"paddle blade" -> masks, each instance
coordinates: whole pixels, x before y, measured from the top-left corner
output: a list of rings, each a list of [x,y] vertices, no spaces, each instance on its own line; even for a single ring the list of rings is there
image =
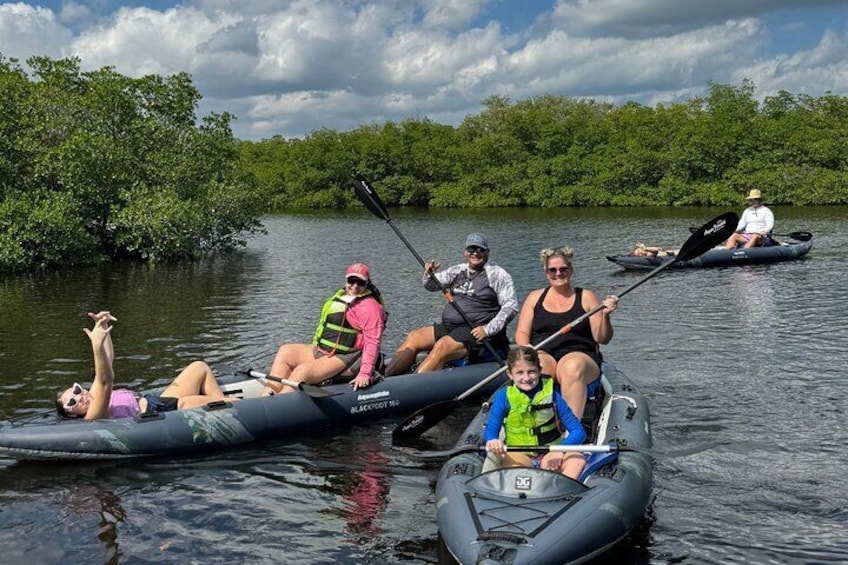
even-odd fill
[[[405,440],[415,438],[432,427],[452,413],[455,409],[459,402],[456,400],[448,400],[426,406],[414,413],[395,427],[392,433],[393,443],[401,443]]]
[[[363,178],[359,177],[352,180],[355,194],[358,198],[372,214],[386,221],[390,220],[388,212],[385,206],[377,194],[367,181]]]
[[[676,255],[676,259],[680,261],[684,261],[693,259],[701,255],[710,249],[726,240],[735,230],[738,223],[738,215],[733,212],[728,212],[714,218],[699,228],[695,230]]]
[[[791,232],[787,234],[788,237],[797,241],[805,242],[811,240],[814,235],[810,232],[806,231],[798,231],[794,232]]]

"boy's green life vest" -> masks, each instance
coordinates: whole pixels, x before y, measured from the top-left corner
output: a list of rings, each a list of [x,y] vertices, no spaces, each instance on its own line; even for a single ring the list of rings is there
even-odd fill
[[[542,388],[531,398],[513,384],[509,385],[506,390],[507,399],[510,405],[510,409],[505,419],[504,425],[507,445],[545,445],[557,442],[562,436],[558,426],[553,397],[555,380],[546,375],[542,375]]]
[[[320,347],[331,354],[338,352],[343,354],[358,351],[355,346],[357,337],[361,332],[350,325],[346,318],[346,311],[354,301],[373,295],[370,289],[352,298],[349,302],[343,299],[346,291],[342,288],[326,301],[322,308],[321,318],[312,341],[312,345]]]

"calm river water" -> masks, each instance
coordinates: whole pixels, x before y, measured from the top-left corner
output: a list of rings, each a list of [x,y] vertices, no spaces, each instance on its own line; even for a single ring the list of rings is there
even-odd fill
[[[613,319],[616,333],[604,356],[632,377],[651,403],[655,446],[664,450],[717,440],[727,444],[684,458],[655,460],[653,509],[633,536],[603,559],[637,563],[843,563],[848,561],[848,432],[848,380],[845,375],[848,339],[845,244],[848,240],[848,209],[775,209],[780,231],[809,230],[817,236],[807,260],[769,266],[665,272],[622,299]],[[364,427],[299,437],[203,457],[96,464],[24,464],[0,460],[0,544],[4,563],[193,563],[274,562],[323,563],[434,563],[440,560],[433,490],[438,467],[412,460],[390,449],[391,421]],[[253,238],[244,252],[180,266],[116,266],[0,278],[0,420],[49,409],[55,391],[75,380],[90,380],[91,360],[83,328],[86,311],[110,308],[119,319],[114,331],[117,380],[135,389],[166,382],[191,359],[265,370],[280,342],[309,340],[323,299],[341,283],[345,264],[366,261],[392,312],[383,349],[390,353],[409,328],[434,321],[443,305],[440,295],[421,289],[418,263],[388,226],[364,211],[315,215],[291,215],[266,218],[267,235]],[[488,234],[494,259],[513,274],[520,298],[545,283],[536,258],[540,247],[568,244],[575,248],[577,282],[605,295],[627,287],[642,275],[621,271],[603,257],[630,249],[636,240],[678,247],[689,235],[688,229],[724,210],[593,210],[395,211],[393,221],[422,256],[457,263],[466,233],[479,230]],[[474,412],[471,406],[438,428],[435,441],[448,446]]]

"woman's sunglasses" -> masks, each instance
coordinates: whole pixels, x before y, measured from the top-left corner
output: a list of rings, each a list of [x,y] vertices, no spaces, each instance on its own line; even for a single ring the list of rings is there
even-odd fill
[[[64,409],[67,411],[74,407],[82,399],[82,393],[86,390],[78,383],[74,382],[72,388],[72,394],[70,398],[63,404]]]
[[[346,280],[347,284],[352,286],[357,285],[364,286],[368,283],[356,277],[348,277]]]
[[[546,268],[546,273],[550,276],[563,275],[568,274],[571,270],[571,266],[565,266],[563,267],[550,267]]]

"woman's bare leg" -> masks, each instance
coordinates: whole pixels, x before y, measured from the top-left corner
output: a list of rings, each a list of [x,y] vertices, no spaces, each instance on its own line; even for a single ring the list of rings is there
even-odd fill
[[[556,373],[562,396],[578,419],[582,418],[587,399],[587,385],[597,379],[600,374],[600,370],[594,360],[586,354],[581,352],[572,352],[567,354],[558,361]]]
[[[345,367],[345,362],[335,356],[323,356],[315,359],[314,354],[310,362],[299,364],[289,375],[288,379],[295,382],[301,382],[309,384],[318,384],[341,373]],[[286,393],[295,392],[296,389],[289,387],[284,387],[281,393]]]
[[[269,375],[284,379],[288,379],[293,370],[301,364],[314,361],[313,346],[310,344],[284,344],[279,349],[273,360]]]
[[[160,397],[177,398],[181,398],[198,395],[208,397],[221,399],[225,397],[217,382],[209,365],[201,361],[195,361],[186,367],[161,394]]]
[[[542,373],[553,377],[556,376],[557,367],[557,363],[553,356],[547,353],[542,351],[538,351]]]

